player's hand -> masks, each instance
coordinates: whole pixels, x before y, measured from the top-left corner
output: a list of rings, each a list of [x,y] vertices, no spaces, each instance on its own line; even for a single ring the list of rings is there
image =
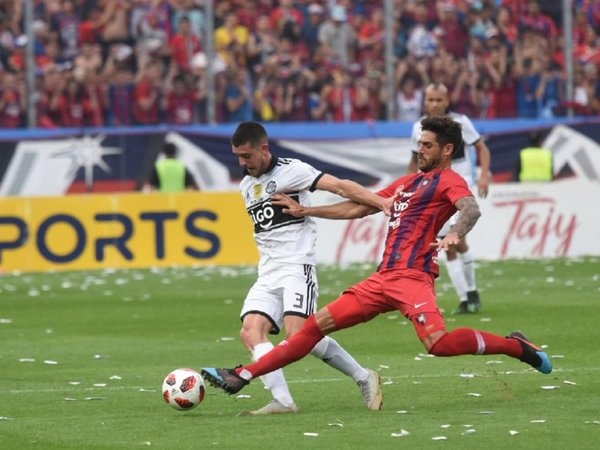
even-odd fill
[[[382,210],[386,216],[391,216],[391,212],[392,213],[395,196],[391,196],[383,201]]]
[[[282,211],[283,213],[292,215],[296,217],[304,217],[306,214],[306,208],[305,208],[297,202],[287,195],[282,193],[280,193],[271,195],[271,204],[278,205],[283,207]]]
[[[443,239],[437,241],[430,244],[430,246],[436,247],[436,250],[439,251],[443,250],[446,251],[451,247],[457,245],[460,239],[457,233],[453,232],[449,232]]]
[[[478,181],[478,193],[481,198],[486,198],[488,194],[489,191],[490,177],[489,173],[482,173]]]

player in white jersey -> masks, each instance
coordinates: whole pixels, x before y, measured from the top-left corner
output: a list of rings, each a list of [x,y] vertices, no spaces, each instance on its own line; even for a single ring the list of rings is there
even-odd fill
[[[317,189],[332,192],[354,201],[389,211],[389,206],[378,196],[365,190],[358,184],[349,180],[341,180],[331,175],[320,172],[308,164],[296,159],[278,158],[270,153],[267,131],[257,122],[244,122],[239,125],[231,139],[233,152],[244,169],[245,176],[239,185],[248,212],[254,224],[254,234],[259,252],[258,278],[248,293],[241,311],[242,327],[240,335],[255,362],[274,347],[269,338],[269,334],[278,334],[284,327],[287,339],[299,331],[307,318],[315,312],[317,307],[318,287],[315,266],[316,225],[312,217],[298,218],[282,212],[282,207],[272,204],[270,198],[274,193],[286,193],[305,205],[310,204],[309,193]],[[374,371],[363,367],[333,339],[326,337],[313,348],[312,353],[330,365],[353,378],[359,385],[363,398],[369,409],[380,409],[382,402],[379,375]],[[273,395],[274,400],[258,410],[250,411],[252,415],[298,412],[281,369],[262,376],[263,382]]]
[[[491,175],[490,168],[491,158],[490,151],[471,121],[466,115],[453,112],[448,112],[449,98],[446,86],[442,84],[432,84],[426,87],[424,105],[426,116],[435,116],[448,115],[461,125],[464,144],[463,152],[455,152],[452,161],[452,169],[460,174],[470,186],[477,186],[479,197],[487,197]],[[448,273],[460,300],[459,306],[454,313],[461,314],[480,311],[481,302],[477,286],[474,259],[464,236],[456,246],[446,251]],[[416,151],[421,132],[420,118],[413,126],[411,141],[412,158],[408,170],[409,174],[417,171]],[[456,214],[445,225],[440,232],[440,237],[445,236],[456,220]],[[480,167],[480,173],[477,177],[476,162],[478,156]]]

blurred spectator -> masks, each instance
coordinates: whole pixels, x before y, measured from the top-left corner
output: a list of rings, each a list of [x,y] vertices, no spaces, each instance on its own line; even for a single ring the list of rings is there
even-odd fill
[[[557,27],[552,18],[542,13],[539,0],[527,0],[527,13],[520,17],[519,24],[520,29],[527,28],[535,30],[541,34],[548,41],[548,47],[552,52],[556,47]]]
[[[375,8],[370,16],[366,20],[361,27],[358,34],[358,61],[362,63],[368,60],[378,60],[383,61],[385,37],[384,13],[382,8]]]
[[[201,41],[204,39],[205,25],[205,16],[203,10],[199,8],[202,1],[198,0],[182,0],[182,4],[181,8],[175,11],[173,15],[172,23],[175,33],[179,31],[180,22],[183,17],[187,17],[190,25],[190,33],[195,36]]]
[[[268,58],[276,54],[277,49],[275,36],[271,32],[269,28],[269,19],[267,15],[261,15],[258,18],[253,31],[249,36],[247,49],[248,59],[248,67],[253,70],[258,71],[262,70],[262,65],[266,62]]]
[[[170,55],[169,40],[169,34],[160,24],[160,18],[159,13],[155,10],[150,10],[140,24],[139,37],[137,41],[138,46],[136,53],[138,66],[141,68],[145,67],[148,61],[154,57],[166,57]]]
[[[97,33],[103,46],[107,49],[111,44],[120,43],[131,45],[132,41],[129,27],[131,8],[131,2],[123,0],[99,0],[97,7],[101,14],[96,25]]]
[[[49,103],[49,109],[54,117],[56,118],[55,122],[61,126],[68,127],[99,126],[103,125],[102,114],[97,93],[93,84],[86,84],[72,77],[61,80],[58,89],[55,89]]]
[[[301,30],[304,23],[304,16],[302,12],[294,6],[294,0],[279,0],[279,6],[274,9],[273,10],[270,15],[270,29],[279,37],[286,37],[295,41],[301,37]]]
[[[194,123],[195,121],[197,94],[190,86],[187,78],[182,75],[176,75],[172,81],[172,88],[164,98],[165,101],[164,108],[166,112],[166,123],[177,125],[189,125]]]
[[[202,50],[199,37],[191,33],[191,24],[189,18],[186,16],[182,16],[179,22],[179,26],[178,31],[172,39],[170,45],[172,57],[172,61],[180,71],[189,72],[191,68],[191,62],[194,55]]]
[[[429,79],[427,74],[425,61],[420,61],[415,64],[416,70],[409,70],[409,61],[403,61],[398,64],[396,72],[396,78],[398,87],[397,96],[397,121],[416,122],[421,115],[424,95],[424,87],[429,84]]]
[[[322,23],[319,28],[318,35],[319,41],[328,59],[332,62],[346,65],[355,61],[355,53],[356,35],[353,29],[348,22],[348,17],[346,9],[342,6],[337,4],[332,7],[329,19]]]
[[[319,3],[312,3],[307,7],[308,17],[304,22],[302,29],[302,38],[307,44],[310,54],[313,55],[319,44],[318,31],[324,20],[325,14],[325,9]]]
[[[73,0],[61,0],[59,5],[60,9],[52,15],[51,24],[50,29],[53,35],[52,39],[54,39],[59,43],[63,59],[70,60],[75,58],[79,52],[80,36],[80,25],[81,21],[75,10],[75,5]]]
[[[227,82],[224,95],[225,121],[230,122],[241,122],[251,120],[252,116],[252,98],[251,91],[249,87],[249,75],[246,70],[229,68],[227,71]]]
[[[548,118],[553,117],[557,114],[559,106],[565,101],[565,84],[560,70],[560,66],[550,61],[546,61],[546,66],[542,71],[540,82],[536,94],[539,103],[540,113],[540,117]]]
[[[0,88],[0,128],[16,128],[21,125],[26,106],[25,86],[22,80],[19,80],[16,75],[6,71],[2,76]]]
[[[444,45],[445,49],[456,58],[465,58],[469,36],[467,28],[460,17],[458,8],[450,3],[441,3],[439,15],[440,19],[440,26],[443,33],[443,38],[440,43]]]
[[[249,38],[249,30],[244,26],[239,24],[235,12],[230,11],[225,14],[223,26],[218,27],[215,31],[215,50],[218,54],[228,66],[237,67],[239,66],[244,67],[246,64],[246,50]]]
[[[408,37],[406,46],[409,54],[417,59],[421,58],[434,56],[438,47],[438,43],[436,37],[432,31],[430,31],[427,25],[428,17],[428,11],[424,3],[419,3],[415,9],[413,18],[415,22],[408,33]],[[440,33],[444,32],[440,27]],[[444,35],[444,40],[447,38]]]
[[[496,26],[498,33],[499,37],[503,42],[508,44],[512,47],[516,43],[518,36],[518,29],[513,18],[511,14],[511,10],[505,7],[501,7],[498,11],[496,18]]]
[[[163,84],[162,82],[164,69],[162,63],[158,61],[153,61],[148,63],[146,67],[142,69],[141,75],[136,83],[134,95],[135,99],[135,119],[137,124],[146,125],[159,124],[161,117],[161,112],[159,107],[163,89]]]

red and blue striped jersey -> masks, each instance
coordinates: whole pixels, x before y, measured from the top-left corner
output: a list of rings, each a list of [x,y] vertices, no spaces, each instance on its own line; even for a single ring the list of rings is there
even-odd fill
[[[450,169],[439,169],[424,173],[416,173],[401,177],[387,187],[377,193],[384,198],[395,197],[393,208],[390,218],[383,257],[378,270],[401,269],[411,268],[431,273],[437,277],[439,273],[437,250],[430,244],[435,242],[439,231],[447,220],[457,211],[455,204],[460,198],[473,195],[462,176]]]

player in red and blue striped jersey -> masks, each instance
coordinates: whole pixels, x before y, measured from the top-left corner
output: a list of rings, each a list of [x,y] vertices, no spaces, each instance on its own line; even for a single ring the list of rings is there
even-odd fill
[[[201,370],[206,380],[230,393],[238,392],[252,379],[282,367],[305,356],[319,340],[331,332],[369,321],[381,313],[399,311],[412,322],[419,338],[431,355],[442,356],[502,354],[519,359],[545,374],[552,372],[552,364],[547,354],[533,344],[521,332],[513,332],[505,337],[479,330],[462,327],[448,332],[443,317],[437,305],[434,282],[438,274],[437,252],[455,244],[471,230],[480,216],[479,207],[464,179],[451,169],[452,153],[462,145],[461,125],[448,116],[427,117],[422,122],[423,132],[419,140],[417,162],[420,173],[405,175],[377,194],[393,200],[383,259],[376,272],[365,280],[348,289],[337,299],[306,320],[302,329],[285,343],[276,347],[253,364],[235,369],[206,368]],[[273,203],[283,205],[284,212],[298,217],[311,216],[332,219],[350,219],[376,213],[376,208],[348,201],[331,205],[312,207],[303,206],[282,194],[273,197]],[[446,236],[440,241],[435,240],[439,230],[456,211],[460,211],[459,217]]]

